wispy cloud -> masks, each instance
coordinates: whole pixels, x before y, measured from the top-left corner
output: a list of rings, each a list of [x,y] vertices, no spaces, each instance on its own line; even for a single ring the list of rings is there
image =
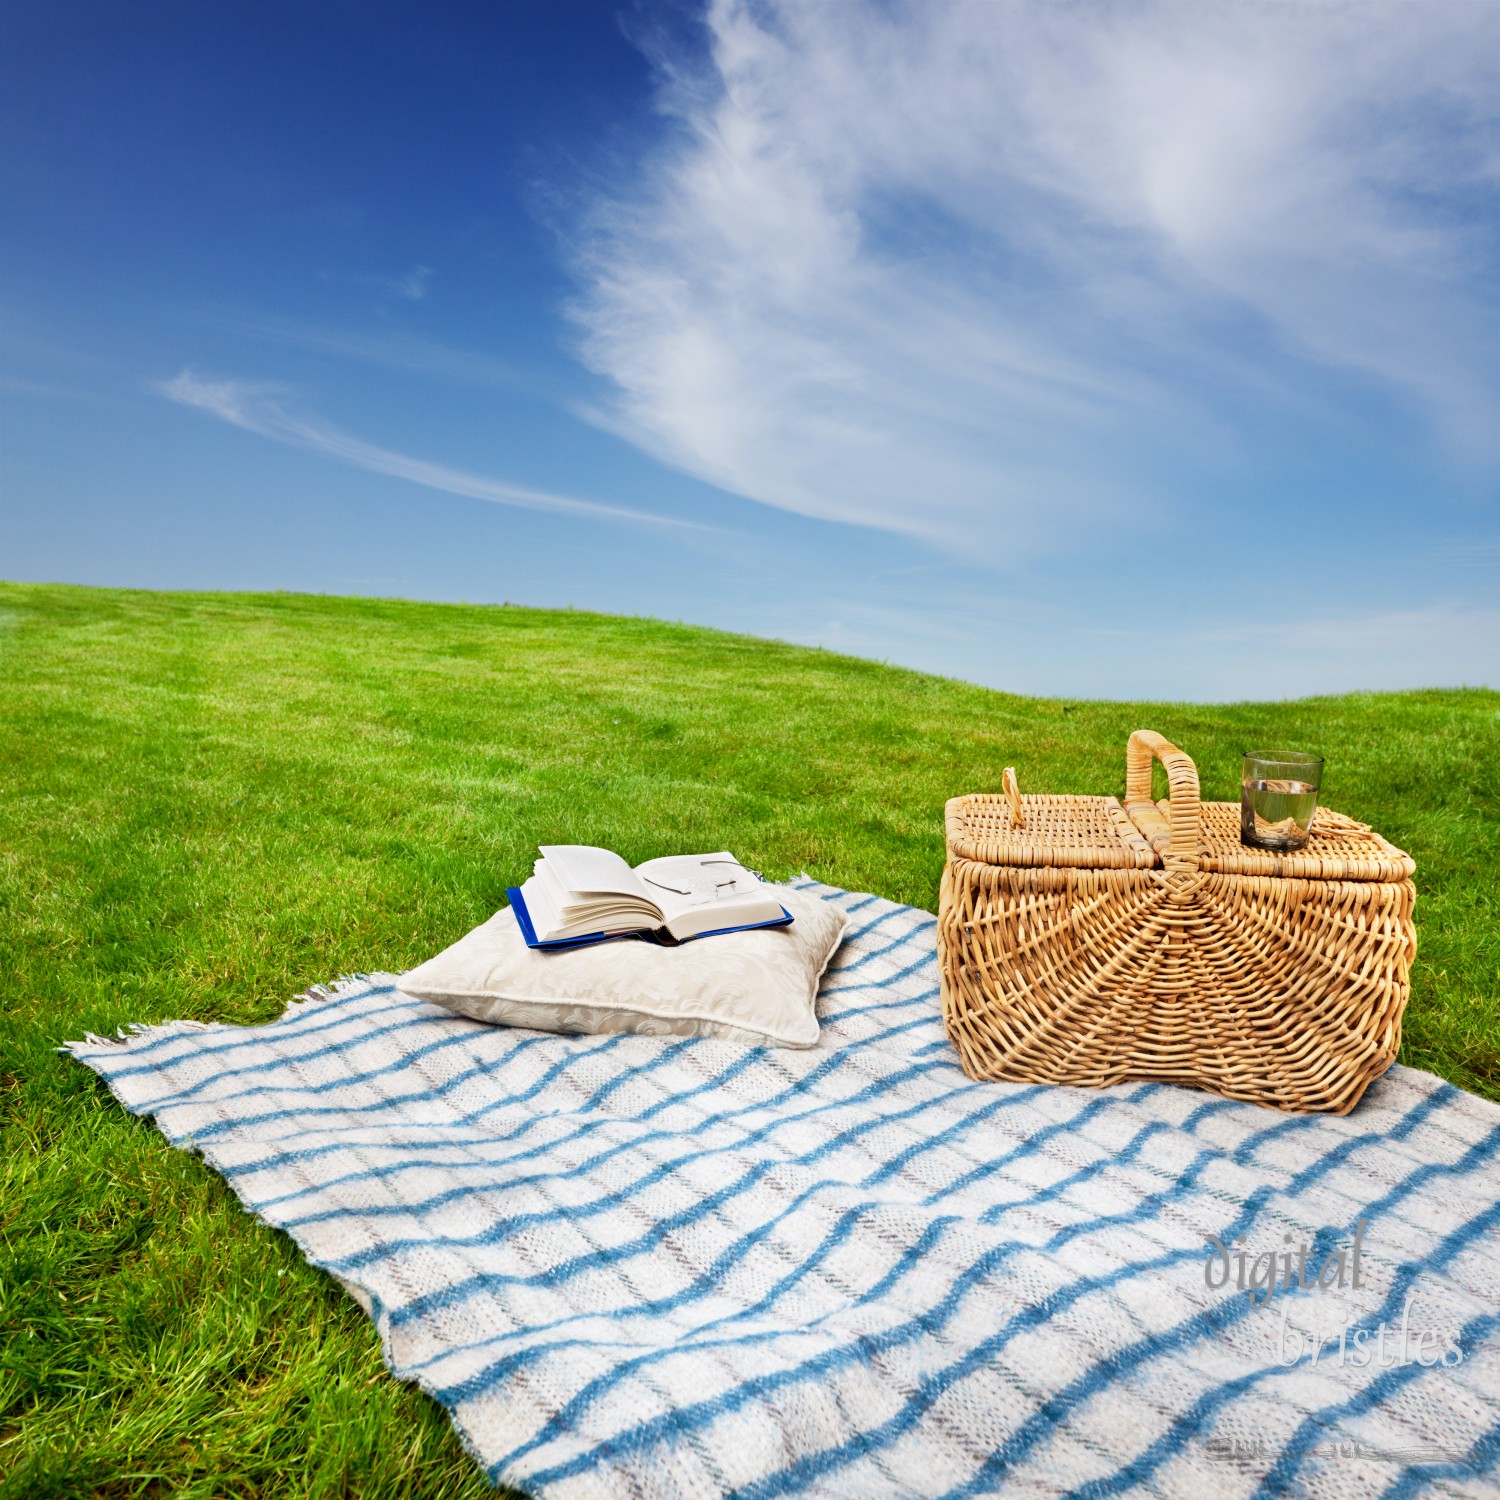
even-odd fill
[[[353,280],[383,292],[388,295],[403,300],[415,302],[424,300],[427,296],[433,275],[433,269],[424,265],[416,265],[404,273],[396,275],[365,273],[356,275]]]
[[[271,440],[446,493],[511,506],[593,519],[697,532],[711,532],[718,529],[701,523],[608,505],[519,486],[451,468],[374,445],[287,406],[285,392],[275,386],[239,380],[206,377],[186,369],[172,379],[156,383],[154,388],[163,396]]]
[[[1500,651],[1500,608],[1444,603],[1419,608],[1390,610],[1210,628],[1204,631],[1204,638],[1211,641],[1264,643],[1278,646],[1333,651],[1400,651],[1430,652],[1430,648],[1459,639],[1480,642],[1493,655]]]
[[[1364,688],[1407,688],[1423,686],[1486,686],[1500,681],[1500,608],[1444,600],[1415,607],[1291,618],[1261,625],[1209,627],[1200,632],[1200,652],[1221,668],[1232,663],[1234,691],[1218,689],[1217,696],[1276,698]]]
[[[535,375],[501,359],[408,333],[385,331],[374,333],[333,327],[265,314],[230,314],[213,312],[193,314],[193,321],[241,335],[408,374],[461,383],[536,391],[540,383]]]
[[[38,397],[51,400],[74,401],[98,400],[98,396],[65,385],[6,374],[0,374],[0,392],[16,395]]]
[[[1440,545],[1435,550],[1435,555],[1447,563],[1476,564],[1488,567],[1493,564],[1500,564],[1500,537],[1477,537],[1466,541],[1455,541]]]
[[[1500,183],[1500,7],[1464,3],[1279,5],[948,3],[943,0],[711,0],[702,56],[660,53],[660,99],[672,131],[627,186],[591,206],[577,253],[583,290],[573,310],[588,363],[612,382],[615,398],[594,417],[669,463],[725,488],[796,512],[873,524],[992,552],[1057,537],[1146,501],[1156,464],[1176,445],[1210,446],[1234,419],[1196,387],[1236,379],[1249,391],[1341,371],[1410,405],[1464,463],[1494,463],[1497,376],[1493,196]]]

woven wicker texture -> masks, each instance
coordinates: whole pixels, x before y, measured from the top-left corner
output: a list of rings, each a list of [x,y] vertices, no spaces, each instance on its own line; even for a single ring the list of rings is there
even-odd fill
[[[1304,856],[1278,855],[1251,872],[1210,866],[1259,855],[1238,845],[1238,807],[1199,804],[1197,771],[1189,757],[1158,735],[1138,730],[1128,745],[1125,813],[1156,847],[1154,868],[1025,861],[1016,849],[1032,831],[1038,849],[1059,848],[1057,802],[1089,803],[1091,818],[1108,799],[1021,798],[1022,824],[993,834],[992,846],[1010,856],[1004,861],[973,857],[986,841],[953,836],[974,826],[973,804],[1002,804],[1001,798],[956,798],[948,807],[949,851],[940,898],[938,942],[945,1023],[967,1073],[976,1078],[1097,1086],[1132,1080],[1170,1081],[1285,1110],[1346,1113],[1396,1058],[1414,948],[1412,861],[1361,826],[1332,814]],[[1172,796],[1160,807],[1149,797],[1152,755],[1166,764]],[[1030,823],[1034,804],[1047,816]]]
[[[951,854],[983,863],[1002,865],[1104,868],[1149,868],[1157,862],[1150,844],[1130,820],[1116,797],[1018,795],[1021,823],[1015,824],[1015,804],[1010,796],[978,795],[951,800],[947,810],[947,842]]]
[[[1409,879],[1415,872],[1415,861],[1365,825],[1321,807],[1315,816],[1308,842],[1301,851],[1281,852],[1248,848],[1240,843],[1240,806],[1232,803],[1204,803],[1201,807],[1198,866],[1204,870],[1238,874],[1301,877],[1315,879],[1397,882]]]

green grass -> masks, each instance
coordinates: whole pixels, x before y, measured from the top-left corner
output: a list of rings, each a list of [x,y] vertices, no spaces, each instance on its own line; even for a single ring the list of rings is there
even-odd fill
[[[385,1375],[368,1320],[281,1236],[248,1218],[216,1175],[120,1109],[90,1072],[53,1050],[64,1039],[172,1017],[264,1022],[305,986],[349,971],[412,966],[495,910],[541,840],[609,844],[630,858],[726,845],[775,878],[799,872],[932,909],[943,858],[941,811],[948,795],[996,786],[1007,763],[1032,791],[1119,791],[1129,730],[1155,727],[1196,756],[1207,798],[1236,795],[1239,749],[1250,739],[1320,747],[1328,760],[1327,803],[1371,822],[1417,858],[1419,950],[1402,1060],[1500,1099],[1500,938],[1494,873],[1500,863],[1500,693],[1435,691],[1221,707],[1030,700],[831,654],[651,621],[568,613],[289,596],[173,595],[0,584],[0,1131],[0,1496],[462,1496],[486,1492],[437,1407]]]

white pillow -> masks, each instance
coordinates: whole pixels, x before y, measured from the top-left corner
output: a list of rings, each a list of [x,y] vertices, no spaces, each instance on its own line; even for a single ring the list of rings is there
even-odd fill
[[[432,959],[403,975],[400,990],[478,1020],[539,1030],[568,1033],[632,1032],[649,1035],[713,1036],[746,1043],[803,1048],[814,1046],[820,1033],[815,1008],[818,983],[841,940],[849,917],[815,895],[777,886],[776,895],[794,919],[789,926],[728,933],[665,948],[629,937],[571,950],[537,951],[526,946],[509,906]]]

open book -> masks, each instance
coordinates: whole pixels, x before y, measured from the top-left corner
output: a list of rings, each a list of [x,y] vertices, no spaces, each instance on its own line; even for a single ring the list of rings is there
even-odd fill
[[[793,920],[765,884],[728,852],[655,858],[632,869],[617,853],[590,846],[542,846],[530,880],[507,891],[524,939],[530,947],[569,947],[630,934],[670,945],[694,938],[754,927],[785,925]]]

